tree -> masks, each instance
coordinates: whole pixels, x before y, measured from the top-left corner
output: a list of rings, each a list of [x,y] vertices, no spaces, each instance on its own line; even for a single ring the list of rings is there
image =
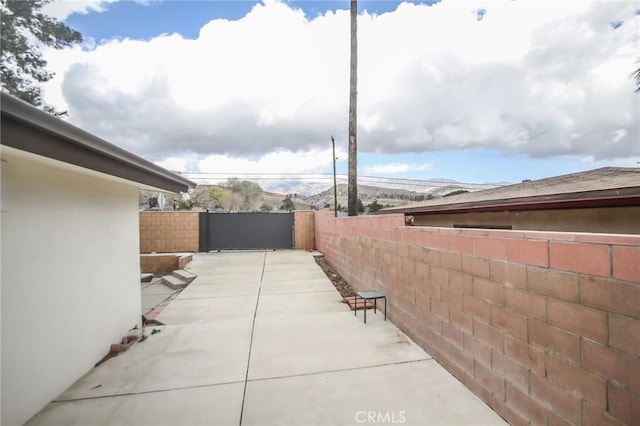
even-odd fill
[[[253,182],[237,179],[239,178],[229,178],[224,186],[233,192],[239,200],[238,208],[244,211],[252,210],[252,208],[261,197],[263,190],[259,185]]]
[[[187,199],[189,200],[182,200],[180,201],[176,204],[175,205],[174,209],[181,210],[192,210],[193,207],[195,203],[193,200]]]
[[[365,207],[361,199],[359,197],[357,200],[357,211],[360,213],[364,213],[365,211]]]
[[[31,104],[37,106],[42,106],[41,91],[39,84],[49,80],[55,75],[45,69],[47,64],[38,48],[43,45],[59,49],[73,45],[82,41],[81,34],[55,19],[40,13],[41,8],[52,0],[0,0],[1,29],[0,66],[1,81],[0,86],[2,90]],[[45,110],[56,115],[62,115],[66,112],[58,113],[52,107],[44,106]]]
[[[283,198],[283,203],[280,208],[281,210],[285,210],[290,212],[294,210],[295,210],[295,206],[293,202],[291,194],[287,194],[285,198],[284,200]]]
[[[216,186],[210,186],[203,191],[195,197],[197,204],[209,210],[213,210],[224,209],[229,203],[230,198],[231,200],[232,193],[230,190]]]
[[[442,196],[445,197],[454,196],[470,192],[467,190],[459,189],[461,190],[456,190],[451,192],[444,195]]]
[[[368,206],[367,204],[367,208],[369,212],[374,213],[378,211],[384,207],[383,205],[379,203],[377,199],[374,199]]]
[[[350,21],[351,25],[350,40],[351,51],[350,56],[350,86],[349,109],[349,131],[348,154],[348,216],[357,216],[358,212],[357,187],[357,15],[358,11],[357,0],[351,0],[350,9]]]

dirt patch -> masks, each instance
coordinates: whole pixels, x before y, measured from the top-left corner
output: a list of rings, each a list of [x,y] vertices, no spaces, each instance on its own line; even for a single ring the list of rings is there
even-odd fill
[[[355,295],[355,293],[351,286],[344,280],[333,266],[328,262],[324,256],[315,256],[315,261],[322,269],[344,299]]]

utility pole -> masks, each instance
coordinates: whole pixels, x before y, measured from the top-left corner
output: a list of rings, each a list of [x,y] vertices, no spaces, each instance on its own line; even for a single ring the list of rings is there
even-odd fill
[[[333,161],[333,178],[334,200],[334,216],[337,217],[338,215],[337,192],[336,171],[336,164],[335,145],[335,141],[333,136],[331,136],[332,143]]]
[[[358,11],[357,0],[351,0],[350,4],[351,40],[350,71],[350,87],[349,110],[349,136],[348,151],[349,155],[348,160],[348,216],[357,216],[358,212],[357,193],[357,19]]]

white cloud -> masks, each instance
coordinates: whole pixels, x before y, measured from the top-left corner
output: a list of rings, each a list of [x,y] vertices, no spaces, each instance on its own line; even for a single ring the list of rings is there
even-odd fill
[[[419,164],[397,163],[389,163],[387,164],[381,164],[368,166],[363,168],[362,172],[366,174],[402,174],[410,172],[428,171],[433,168],[433,164]]]
[[[312,149],[314,150],[294,152],[290,151],[278,151],[266,154],[255,159],[242,158],[216,154],[207,156],[198,162],[198,170],[203,173],[228,174],[263,174],[267,175],[313,173],[323,172],[332,166],[332,153],[330,149],[326,150]],[[346,153],[337,151],[336,156],[340,155],[346,158]]]
[[[189,168],[189,158],[185,157],[169,157],[154,163],[168,170],[176,172],[186,172]]]
[[[545,2],[523,1],[459,2],[446,0],[432,6],[401,4],[396,11],[375,16],[363,13],[359,19],[359,152],[421,152],[482,148],[537,157],[576,155],[596,160],[638,156],[628,148],[640,139],[640,108],[631,73],[637,66],[639,43],[637,32],[640,19],[633,2]],[[274,171],[306,165],[312,169],[312,160],[333,133],[339,141],[347,141],[349,34],[348,9],[311,18],[277,0],[266,0],[239,21],[213,20],[203,27],[196,41],[176,35],[163,35],[150,40],[111,40],[85,51],[79,48],[46,52],[46,58],[57,75],[45,88],[44,100],[70,112],[71,121],[141,155],[157,159],[190,155],[202,159],[200,170],[231,164],[239,170],[258,168]],[[481,21],[476,20],[479,7],[486,9]],[[615,30],[610,23],[615,21],[624,22]],[[232,160],[248,156],[259,160]]]
[[[43,8],[43,13],[59,20],[63,20],[74,13],[84,14],[92,12],[105,12],[107,4],[119,1],[117,0],[55,0],[50,3],[45,5]]]

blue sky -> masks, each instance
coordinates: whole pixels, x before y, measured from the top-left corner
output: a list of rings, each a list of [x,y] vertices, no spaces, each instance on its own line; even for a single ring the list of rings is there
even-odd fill
[[[163,33],[178,33],[188,38],[197,38],[200,28],[213,19],[239,20],[251,11],[256,2],[245,0],[221,1],[193,0],[172,0],[168,1],[152,1],[148,3],[140,3],[133,1],[120,1],[106,6],[107,10],[103,13],[73,14],[65,22],[70,26],[79,31],[86,37],[91,37],[97,40],[113,38],[114,36],[141,39],[148,39]],[[325,13],[329,10],[349,9],[349,0],[308,1],[303,0],[285,2],[293,7],[302,9],[308,17],[314,17]],[[398,5],[398,1],[360,0],[359,10],[377,14],[393,11]],[[415,4],[432,4],[436,1],[416,1]]]
[[[517,182],[608,166],[637,167],[640,160],[640,100],[630,75],[638,61],[640,19],[634,1],[556,2],[470,1],[410,2],[359,0],[359,175],[415,179],[445,178],[466,182]],[[187,172],[261,173],[324,173],[332,171],[330,135],[336,138],[339,172],[347,172],[349,1],[87,1],[80,2],[56,1],[47,10],[84,35],[84,46],[60,51],[44,51],[55,78],[44,87],[44,101],[69,112],[69,121],[172,170]]]

